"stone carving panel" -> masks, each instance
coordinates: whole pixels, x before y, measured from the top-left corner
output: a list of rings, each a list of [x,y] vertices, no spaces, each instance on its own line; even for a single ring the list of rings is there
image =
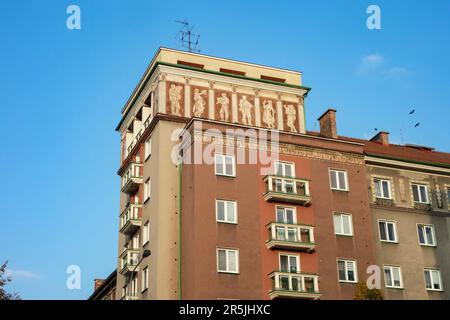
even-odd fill
[[[249,125],[255,125],[255,112],[254,97],[253,95],[243,94],[239,94],[237,95],[238,99],[238,121],[240,124]]]
[[[263,127],[271,129],[276,129],[277,127],[277,105],[276,100],[268,98],[260,97],[259,100],[260,101],[261,127]]]
[[[231,122],[232,122],[233,117],[232,116],[232,96],[231,92],[227,91],[219,90],[215,90],[214,93],[215,98],[214,107],[214,119],[222,121]]]
[[[184,84],[175,82],[166,82],[166,112],[169,114],[179,116],[184,116],[184,103],[185,105],[184,96],[184,91],[185,89]]]
[[[296,133],[299,132],[298,125],[298,105],[297,103],[289,102],[284,102],[282,103],[283,113],[283,126],[285,131],[288,131],[292,133]]]
[[[208,114],[209,102],[209,89],[204,87],[192,86],[191,87],[191,109],[192,107],[191,113],[193,117],[206,118],[207,118]]]

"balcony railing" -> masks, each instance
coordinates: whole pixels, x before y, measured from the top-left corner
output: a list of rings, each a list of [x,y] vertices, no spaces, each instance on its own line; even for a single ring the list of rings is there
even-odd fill
[[[120,232],[124,233],[125,234],[133,234],[141,225],[141,219],[139,214],[140,208],[143,206],[140,204],[128,204],[127,206],[120,216]]]
[[[272,299],[281,298],[312,299],[319,299],[320,297],[318,282],[318,275],[314,274],[302,273],[297,273],[279,272],[275,271],[270,274],[270,278],[272,279],[272,289],[269,293],[269,297]]]
[[[138,271],[137,270],[136,266],[137,266],[139,254],[139,250],[137,249],[130,249],[126,248],[123,252],[120,257],[121,261],[121,266],[120,273],[123,274],[128,274],[134,272]]]
[[[134,163],[131,163],[122,176],[121,181],[121,191],[125,193],[130,194],[134,193],[137,189],[139,185],[143,183],[143,164],[132,162]]]
[[[311,201],[309,186],[309,181],[304,179],[291,178],[272,175],[267,175],[264,179],[266,186],[266,192],[264,195],[264,199],[267,201],[273,201],[297,204],[304,205],[310,205]]]
[[[127,293],[123,296],[122,296],[121,300],[137,300],[138,298],[136,293]]]
[[[306,225],[281,223],[273,222],[269,224],[268,223],[267,227],[270,233],[270,239],[266,243],[267,248],[272,249],[286,249],[310,252],[314,250],[316,245],[314,237],[314,227]]]

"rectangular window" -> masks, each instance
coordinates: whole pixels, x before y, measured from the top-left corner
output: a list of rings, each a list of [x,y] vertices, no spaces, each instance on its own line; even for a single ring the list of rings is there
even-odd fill
[[[144,202],[146,202],[150,197],[151,189],[150,178],[149,178],[145,181],[144,186]]]
[[[148,267],[144,267],[146,268],[143,268],[142,275],[142,292],[148,289]]]
[[[215,154],[215,174],[217,175],[230,176],[234,177],[235,175],[235,157],[231,155]]]
[[[145,160],[146,160],[150,157],[151,153],[151,140],[149,137],[147,141],[145,141],[144,154],[145,152]]]
[[[139,233],[137,233],[139,232],[135,233],[132,239],[132,249],[138,249],[139,247]]]
[[[133,278],[133,280],[131,282],[131,293],[132,295],[136,295],[137,293],[137,282],[138,284],[137,280],[138,280],[137,278]]]
[[[352,217],[350,214],[338,213],[333,213],[333,218],[335,234],[338,235],[352,236],[353,234]]]
[[[238,273],[239,268],[238,267],[238,250],[234,249],[224,249],[218,248],[217,251],[217,268],[218,272],[229,273]]]
[[[442,280],[440,270],[430,269],[424,269],[424,273],[426,289],[432,291],[442,291],[443,289],[442,284]]]
[[[413,197],[414,201],[414,202],[427,204],[429,203],[428,198],[428,189],[426,185],[418,184],[412,184]]]
[[[283,254],[279,256],[280,270],[282,272],[296,273],[300,272],[300,268],[299,257],[298,255],[287,255]]]
[[[390,266],[384,266],[385,286],[388,288],[403,288],[402,274],[401,269],[400,267]]]
[[[276,174],[277,176],[290,177],[295,177],[295,171],[294,164],[285,162],[276,161],[275,163],[276,169]]]
[[[389,199],[391,199],[391,192],[390,181],[388,180],[381,179],[375,178],[377,179],[374,179],[375,190],[376,194],[376,198]]]
[[[150,234],[149,225],[149,221],[147,221],[144,225],[142,231],[143,245],[144,245],[149,242]]]
[[[231,223],[237,223],[237,205],[236,201],[216,200],[216,219],[218,222]]]
[[[357,281],[357,270],[356,261],[352,260],[350,260],[338,259],[337,264],[338,262],[338,269],[339,281],[342,282],[347,282],[356,283]]]
[[[418,233],[419,241],[420,245],[429,246],[436,246],[436,239],[433,225],[425,225],[419,224],[418,227]]]
[[[331,189],[333,190],[348,191],[348,182],[347,173],[346,171],[330,169],[330,181]]]
[[[392,221],[389,221],[379,220],[378,225],[379,223],[379,231],[380,241],[385,242],[397,242],[396,227],[396,222]]]
[[[295,208],[289,207],[277,207],[276,210],[276,222],[280,223],[295,224],[296,222],[296,212]]]

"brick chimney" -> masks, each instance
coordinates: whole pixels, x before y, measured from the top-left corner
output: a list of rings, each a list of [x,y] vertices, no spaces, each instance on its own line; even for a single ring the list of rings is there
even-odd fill
[[[94,279],[94,291],[95,291],[103,284],[105,280],[103,279]]]
[[[380,130],[375,136],[370,139],[370,141],[378,142],[385,146],[388,146],[389,144],[389,132],[381,131]]]
[[[337,139],[336,115],[337,110],[333,109],[328,109],[327,111],[318,118],[318,120],[320,124],[320,134],[321,136],[330,138]]]

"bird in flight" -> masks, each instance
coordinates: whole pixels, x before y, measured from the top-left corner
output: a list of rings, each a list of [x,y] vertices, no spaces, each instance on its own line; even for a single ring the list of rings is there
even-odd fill
[[[420,124],[420,122],[416,123],[414,127],[418,127]]]
[[[409,115],[413,114],[415,111],[415,109],[413,109],[413,110],[409,112]]]

